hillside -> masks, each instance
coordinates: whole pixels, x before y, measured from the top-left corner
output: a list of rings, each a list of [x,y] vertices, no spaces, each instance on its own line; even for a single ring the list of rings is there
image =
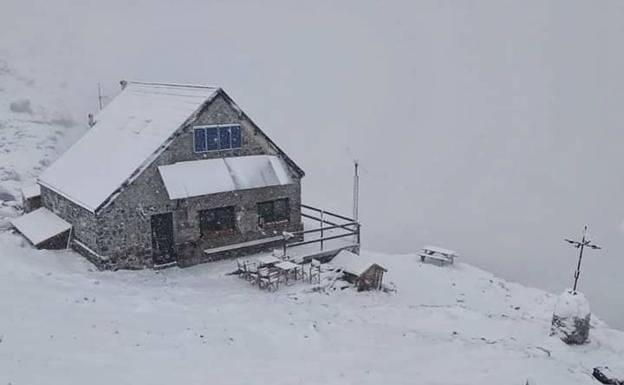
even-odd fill
[[[448,269],[421,263],[415,255],[391,255],[366,253],[388,269],[386,281],[395,283],[396,293],[358,293],[350,289],[328,293],[312,292],[307,284],[284,287],[274,293],[262,292],[234,276],[226,275],[236,267],[231,260],[184,269],[174,268],[161,271],[99,272],[74,252],[34,250],[19,237],[6,230],[0,234],[0,384],[245,384],[526,384],[598,384],[590,377],[593,366],[617,364],[624,361],[624,333],[611,329],[594,316],[591,343],[573,348],[548,335],[555,297],[548,293],[505,281],[462,262]],[[0,63],[0,224],[18,213],[19,188],[28,184],[81,130],[53,94],[60,85],[43,85],[16,72],[5,63]]]

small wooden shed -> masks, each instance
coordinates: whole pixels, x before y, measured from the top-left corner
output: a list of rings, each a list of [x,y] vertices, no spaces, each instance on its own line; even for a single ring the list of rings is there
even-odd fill
[[[382,288],[383,274],[388,271],[383,267],[365,257],[358,255],[346,250],[342,250],[330,263],[343,272],[345,280],[355,285],[359,291],[372,290],[379,290]]]

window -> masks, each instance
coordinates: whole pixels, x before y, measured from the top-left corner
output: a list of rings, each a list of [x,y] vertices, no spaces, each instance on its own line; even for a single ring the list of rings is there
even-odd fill
[[[201,236],[229,233],[233,232],[235,228],[235,211],[233,206],[226,207],[199,211],[199,218],[200,232]]]
[[[280,199],[272,201],[261,202],[257,204],[257,208],[259,221],[259,226],[261,227],[267,224],[289,221],[289,203],[288,199]]]
[[[226,125],[222,126],[214,126],[204,127],[200,126],[194,128],[194,150],[199,153],[203,152],[238,148],[242,147],[241,129],[239,125]]]
[[[197,129],[194,132],[194,138],[195,152],[205,152],[206,150],[206,136],[203,130]]]

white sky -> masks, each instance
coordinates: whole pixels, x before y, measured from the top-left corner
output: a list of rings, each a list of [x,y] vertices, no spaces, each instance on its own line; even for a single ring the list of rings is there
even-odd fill
[[[79,121],[96,108],[96,83],[101,82],[107,95],[117,92],[119,79],[221,84],[262,128],[306,170],[304,201],[349,213],[351,205],[351,161],[355,156],[362,162],[361,205],[365,248],[394,252],[415,252],[423,244],[435,244],[461,251],[463,259],[506,278],[558,292],[571,285],[577,251],[561,241],[565,237],[578,237],[585,222],[605,250],[587,253],[579,285],[597,312],[611,324],[624,329],[624,263],[623,204],[624,174],[622,168],[624,69],[624,3],[613,1],[501,1],[317,2],[306,4],[292,2],[124,1],[3,1],[0,16],[0,52],[22,67],[45,68],[49,76],[67,82],[67,101]]]

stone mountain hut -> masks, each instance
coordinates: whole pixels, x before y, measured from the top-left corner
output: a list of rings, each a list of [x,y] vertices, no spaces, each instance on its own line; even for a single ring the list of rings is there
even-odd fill
[[[235,103],[221,88],[197,86],[133,82],[123,81],[121,93],[92,119],[93,127],[39,177],[41,207],[13,221],[13,226],[36,246],[63,247],[70,246],[102,269],[126,269],[175,265],[185,266],[271,248],[281,243],[282,233],[302,230],[301,211],[301,179],[305,174]]]

